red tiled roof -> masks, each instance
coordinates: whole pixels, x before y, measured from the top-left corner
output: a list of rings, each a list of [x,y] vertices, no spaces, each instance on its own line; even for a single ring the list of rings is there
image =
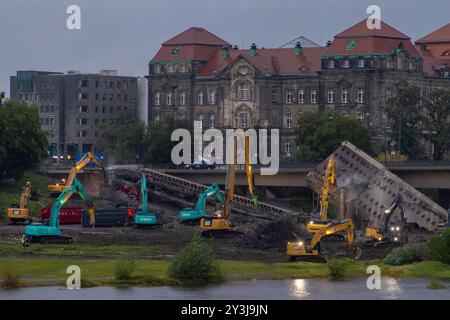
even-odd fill
[[[206,45],[219,46],[230,45],[230,44],[217,36],[213,34],[205,29],[198,27],[192,27],[175,36],[162,44],[164,46],[189,45]]]
[[[450,42],[450,23],[448,23],[448,24],[431,33],[416,41],[417,44],[426,43],[448,42]]]
[[[209,76],[218,74],[240,57],[244,58],[258,70],[265,74],[299,74],[319,71],[321,67],[321,55],[325,53],[325,48],[303,48],[302,53],[297,57],[293,48],[261,49],[257,49],[257,53],[254,57],[250,54],[250,50],[236,50],[230,49],[228,57],[223,60],[221,50],[218,50],[208,62],[200,71],[199,75],[204,76]]]
[[[399,48],[401,42],[405,50],[412,56],[419,56],[419,54],[411,41],[409,37],[382,21],[381,22],[381,29],[370,30],[366,24],[366,20],[364,20],[336,35],[334,40],[326,53],[328,55],[357,55],[380,54],[391,54],[393,50]],[[353,49],[347,49],[348,41],[354,41],[356,45]]]
[[[230,46],[230,44],[206,30],[198,27],[192,27],[179,34],[162,44],[162,46],[152,60],[154,62],[196,61],[208,61],[217,49],[221,48],[224,46]]]
[[[450,65],[448,59],[443,59],[431,57],[424,57],[423,60],[423,69],[424,73],[430,76],[435,76],[438,69],[446,64]]]
[[[372,30],[367,27],[367,19],[365,19],[360,22],[338,34],[335,36],[336,38],[341,37],[354,37],[365,36],[376,37],[393,38],[409,40],[411,38],[406,35],[391,26],[383,21],[381,21],[381,28]]]

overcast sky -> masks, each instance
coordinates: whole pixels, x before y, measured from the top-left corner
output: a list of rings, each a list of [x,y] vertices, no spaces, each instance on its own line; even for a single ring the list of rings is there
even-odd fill
[[[15,74],[17,70],[35,70],[64,71],[72,69],[94,73],[101,69],[117,69],[121,75],[144,76],[147,72],[147,64],[164,41],[192,26],[204,27],[230,43],[246,48],[254,41],[259,47],[277,47],[301,35],[322,45],[336,34],[365,18],[367,5],[376,4],[382,8],[382,19],[406,34],[415,40],[450,22],[450,0],[444,0],[275,0],[66,0],[0,0],[0,91],[5,91],[9,97],[9,76]],[[66,8],[73,3],[81,7],[81,30],[68,30],[66,26]]]

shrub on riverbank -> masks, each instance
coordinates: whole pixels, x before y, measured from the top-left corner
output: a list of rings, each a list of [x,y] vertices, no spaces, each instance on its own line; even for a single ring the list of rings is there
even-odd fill
[[[126,253],[122,255],[122,256],[117,262],[115,270],[115,279],[118,280],[130,280],[132,277],[136,269],[136,263],[131,254],[127,253]]]
[[[402,247],[396,248],[388,255],[386,257],[384,260],[385,263],[391,265],[403,265],[412,263],[417,262],[429,260],[430,256],[428,245],[425,243],[418,244],[408,244]]]
[[[328,274],[331,279],[335,280],[344,278],[346,276],[350,262],[351,261],[347,258],[340,259],[334,258],[327,258],[327,262]]]
[[[447,287],[444,284],[437,280],[433,279],[432,279],[427,286],[430,289],[443,289]]]
[[[7,289],[12,289],[17,288],[21,286],[20,275],[13,267],[9,266],[4,266],[4,267],[0,269],[0,288]]]
[[[432,259],[438,261],[448,264],[450,264],[450,228],[446,228],[442,233],[431,237],[428,242],[428,248]]]
[[[168,270],[168,275],[169,277],[180,281],[186,284],[200,284],[223,281],[223,278],[219,262],[215,260],[210,243],[201,238],[200,235],[195,235],[194,237],[187,247],[180,251],[175,260],[170,263]]]

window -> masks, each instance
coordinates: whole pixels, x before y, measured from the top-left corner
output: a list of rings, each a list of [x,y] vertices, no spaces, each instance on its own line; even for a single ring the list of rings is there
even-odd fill
[[[215,116],[214,114],[210,114],[209,117],[208,122],[209,128],[214,128],[215,124]]]
[[[155,93],[154,104],[158,106],[160,105],[160,99],[161,97],[160,92],[157,92]]]
[[[347,104],[348,102],[348,89],[343,89],[342,92],[341,101],[343,104]]]
[[[168,106],[172,105],[172,94],[170,91],[168,94],[167,92],[166,99],[166,103]]]
[[[210,105],[214,105],[215,103],[215,99],[216,95],[215,91],[211,90],[212,91],[208,91],[208,102]]]
[[[311,102],[312,104],[316,104],[317,102],[317,90],[312,90],[311,93]]]
[[[390,59],[386,61],[386,67],[387,69],[391,69],[393,65],[392,59],[391,61]]]
[[[175,68],[174,65],[170,64],[168,64],[166,68],[167,72],[169,73],[173,73],[175,72]]]
[[[398,69],[402,69],[403,67],[403,63],[402,58],[400,55],[397,59],[397,67]]]
[[[88,120],[85,118],[79,118],[78,121],[78,125],[86,125],[88,124]]]
[[[329,104],[335,103],[334,102],[334,91],[330,89],[329,91],[328,89],[327,96],[327,100]]]
[[[305,102],[305,92],[304,90],[300,90],[299,93],[298,101],[300,104],[304,104]]]
[[[87,137],[87,131],[83,130],[84,131],[77,131],[76,136],[79,137]]]
[[[342,114],[342,116],[347,118],[349,116],[348,112],[344,111],[340,113]]]
[[[203,105],[204,103],[204,96],[202,91],[201,90],[198,94],[198,105]]]
[[[292,128],[292,115],[291,113],[287,113],[285,117],[285,127],[288,128]]]
[[[112,101],[114,100],[114,94],[110,94],[109,96],[109,100]]]
[[[158,74],[161,73],[161,66],[159,65],[154,65],[154,72]]]
[[[45,118],[45,125],[49,125],[49,118]]]
[[[391,91],[392,90],[388,89],[386,91],[385,97],[386,95],[386,102],[388,102],[392,95]]]
[[[82,112],[88,112],[88,106],[79,106],[79,110],[80,114]]]
[[[363,124],[364,122],[364,113],[362,112],[356,112],[356,116]]]
[[[244,112],[245,113],[239,113],[239,127],[242,128],[247,128],[248,126],[248,113]]]
[[[365,60],[364,59],[360,59],[358,62],[358,67],[360,68],[364,68],[365,66]]]
[[[238,89],[238,99],[246,101],[250,99],[249,86],[247,82],[242,82],[244,83],[239,84]]]
[[[291,143],[289,142],[285,142],[285,146],[284,144],[285,149],[285,153],[287,157],[290,157],[291,155]]]
[[[293,100],[293,93],[292,89],[287,89],[286,92],[286,103],[288,104],[292,104]]]
[[[79,93],[78,96],[78,100],[88,100],[88,94],[86,93]]]
[[[329,60],[328,63],[328,68],[330,69],[334,69],[335,68],[335,64],[334,60]]]
[[[350,61],[347,59],[343,61],[343,68],[350,68]]]
[[[183,107],[186,103],[186,94],[183,90],[183,92],[181,92],[180,97],[180,105],[183,105]]]
[[[179,71],[182,73],[184,73],[188,71],[187,68],[188,67],[184,64],[180,66]]]
[[[81,80],[81,87],[83,88],[87,88],[88,86],[88,80]]]
[[[99,81],[97,81],[99,80],[95,81],[95,88],[98,88],[99,86]]]
[[[273,104],[277,104],[278,102],[278,89],[276,88],[272,88],[271,95],[271,103]]]
[[[364,103],[365,97],[365,92],[363,88],[359,88],[361,89],[358,89],[358,93],[357,100],[358,103]]]
[[[160,115],[158,114],[154,116],[154,122],[157,123],[160,121]]]
[[[114,87],[114,82],[112,81],[110,81],[109,86],[110,89],[113,89]]]
[[[414,70],[415,68],[415,66],[413,62],[409,62],[409,70]]]

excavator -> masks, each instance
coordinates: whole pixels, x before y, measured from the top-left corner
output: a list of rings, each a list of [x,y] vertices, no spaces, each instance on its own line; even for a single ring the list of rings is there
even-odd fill
[[[162,226],[159,224],[157,224],[157,218],[155,214],[148,211],[148,200],[147,185],[146,178],[145,174],[142,174],[141,183],[141,210],[136,213],[134,217],[134,224],[135,228],[153,226]]]
[[[18,206],[13,205],[12,208],[8,208],[7,211],[8,220],[10,224],[16,224],[17,222],[21,222],[27,224],[32,223],[32,218],[29,212],[29,210],[26,206],[27,201],[31,196],[32,188],[32,184],[28,181],[22,191],[19,202]]]
[[[310,243],[306,243],[298,239],[294,242],[287,242],[287,254],[289,258],[289,261],[295,261],[302,258],[321,258],[321,242],[328,237],[338,233],[346,233],[346,240],[348,244],[349,248],[353,250],[355,245],[355,229],[354,224],[351,218],[334,224],[329,225],[321,229],[314,233],[313,237]]]
[[[90,163],[93,163],[102,170],[104,170],[103,163],[95,157],[93,153],[87,152],[71,169],[68,179],[62,179],[63,184],[48,185],[48,189],[51,193],[58,194],[65,190],[66,187],[70,186],[78,174],[84,167]]]
[[[320,198],[320,211],[317,220],[316,213],[312,213],[312,219],[307,223],[306,230],[310,233],[314,234],[317,232],[330,226],[331,222],[328,218],[328,211],[330,195],[330,189],[336,190],[335,167],[335,156],[331,154],[331,156],[324,171],[323,179],[323,183]]]
[[[237,158],[237,152],[238,136],[235,132],[233,136],[233,150],[234,150],[232,163],[228,165],[225,188],[225,200],[221,209],[216,211],[213,215],[206,216],[200,220],[200,227],[202,231],[202,236],[207,237],[222,234],[229,234],[233,232],[232,228],[233,226],[230,220],[235,186],[235,178]],[[245,165],[247,177],[247,181],[252,201],[255,206],[257,205],[257,199],[253,189],[253,184],[252,167],[250,163],[249,152],[249,136],[243,136],[245,148]]]
[[[221,203],[224,201],[224,197],[222,193],[218,184],[214,184],[209,187],[202,193],[198,199],[195,208],[185,208],[179,212],[179,217],[182,223],[191,223],[196,221],[198,224],[198,220],[209,215],[205,210],[206,203],[207,199],[211,197],[211,196],[215,196],[216,200]]]
[[[92,201],[84,189],[83,185],[75,177],[71,184],[66,187],[56,200],[51,209],[50,220],[46,223],[34,223],[25,227],[25,233],[22,237],[22,246],[27,247],[32,243],[70,243],[74,240],[71,237],[62,235],[59,225],[59,212],[61,208],[74,194],[78,194],[86,204],[89,216],[90,216],[92,222],[95,216],[95,212]]]
[[[118,191],[124,193],[128,198],[128,202],[126,203],[116,204],[116,208],[118,208],[124,205],[128,208],[128,212],[127,213],[129,220],[133,220],[137,210],[138,206],[138,202],[140,195],[139,191],[137,188],[133,187],[123,186],[122,185],[115,188],[115,191]]]

